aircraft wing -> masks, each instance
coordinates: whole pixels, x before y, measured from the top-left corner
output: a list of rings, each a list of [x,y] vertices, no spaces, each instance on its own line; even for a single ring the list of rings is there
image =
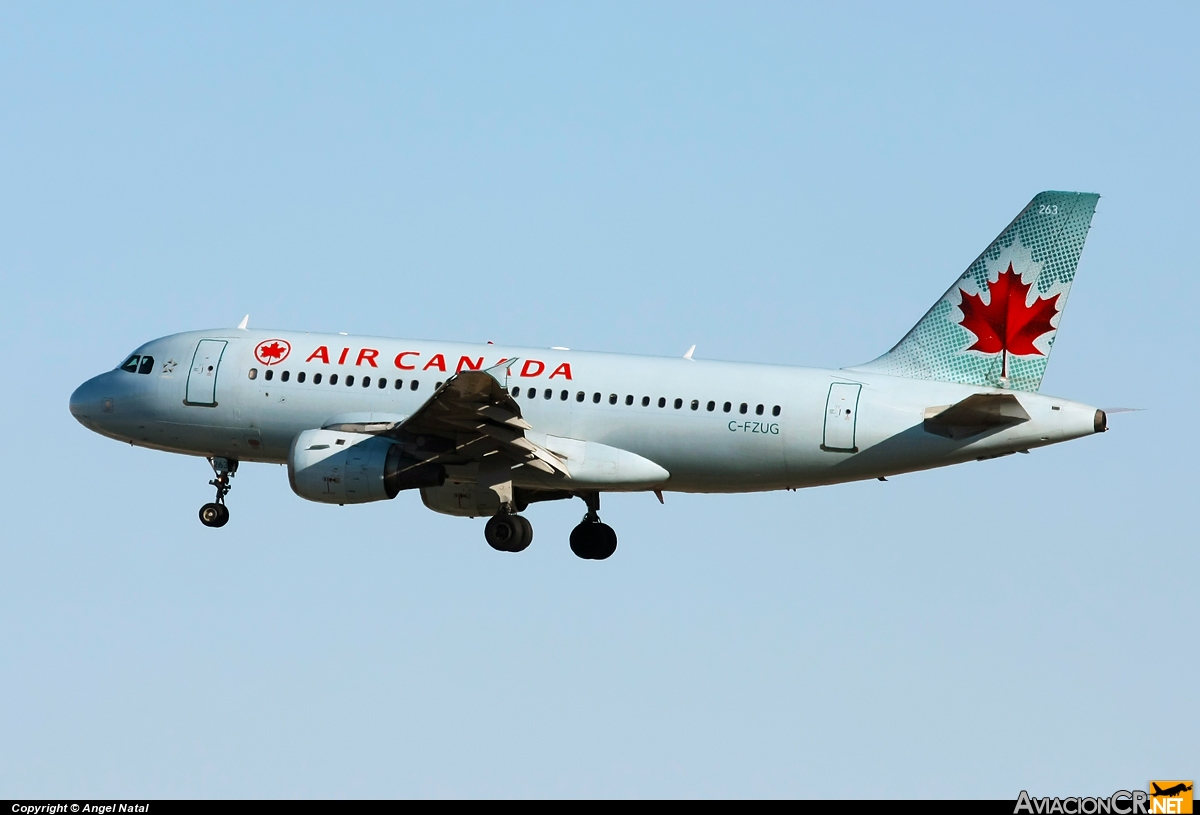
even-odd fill
[[[529,440],[524,433],[532,428],[522,417],[520,406],[510,395],[494,374],[512,365],[515,360],[510,360],[492,369],[481,371],[463,371],[449,378],[412,414],[407,417],[383,414],[344,415],[331,420],[324,428],[374,434],[389,437],[404,445],[408,454],[421,466],[431,464],[468,464],[494,455],[506,463],[507,469],[523,463],[546,474],[569,475],[566,465],[558,455]]]

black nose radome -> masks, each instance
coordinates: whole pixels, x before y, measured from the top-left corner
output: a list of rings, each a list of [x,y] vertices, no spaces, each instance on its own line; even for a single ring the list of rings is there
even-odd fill
[[[1097,408],[1094,419],[1094,431],[1097,433],[1105,432],[1107,429],[1107,420],[1105,412]]]
[[[77,419],[86,417],[86,397],[84,392],[87,388],[86,383],[74,390],[70,397],[69,404],[69,409],[72,415]]]

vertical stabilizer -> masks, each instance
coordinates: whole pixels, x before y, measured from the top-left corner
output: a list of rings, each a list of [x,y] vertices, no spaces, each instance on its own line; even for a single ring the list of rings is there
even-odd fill
[[[1043,192],[1039,193],[892,350],[875,360],[853,369],[913,378],[938,380],[1026,391],[1038,391],[1099,196],[1091,193]]]

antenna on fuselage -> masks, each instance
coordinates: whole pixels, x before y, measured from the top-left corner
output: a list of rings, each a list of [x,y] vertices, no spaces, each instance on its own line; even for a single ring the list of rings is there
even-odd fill
[[[694,343],[683,356],[684,359],[691,361],[693,361],[693,354],[696,348]]]
[[[241,330],[246,330],[248,325],[249,314],[246,314],[238,325],[237,328]]]

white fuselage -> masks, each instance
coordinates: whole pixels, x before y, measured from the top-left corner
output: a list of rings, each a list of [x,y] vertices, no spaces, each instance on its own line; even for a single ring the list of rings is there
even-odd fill
[[[503,360],[518,360],[498,373],[516,400],[535,440],[549,437],[598,443],[634,453],[664,468],[670,477],[652,488],[690,492],[747,492],[802,487],[871,478],[1011,453],[1087,435],[1103,429],[1096,408],[1044,395],[853,371],[340,335],[228,329],[176,334],[147,343],[134,353],[154,359],[147,373],[117,369],[91,379],[72,395],[71,412],[92,431],[136,445],[180,453],[246,461],[285,462],[296,435],[344,415],[411,416],[458,369],[492,368]],[[955,440],[925,430],[927,409],[951,405],[977,393],[1014,393],[1030,420]],[[256,347],[275,338],[291,346],[284,359],[256,360]],[[536,472],[527,469],[514,477],[518,486],[543,487]],[[202,347],[221,351],[208,365],[197,354],[203,340],[217,340]]]

